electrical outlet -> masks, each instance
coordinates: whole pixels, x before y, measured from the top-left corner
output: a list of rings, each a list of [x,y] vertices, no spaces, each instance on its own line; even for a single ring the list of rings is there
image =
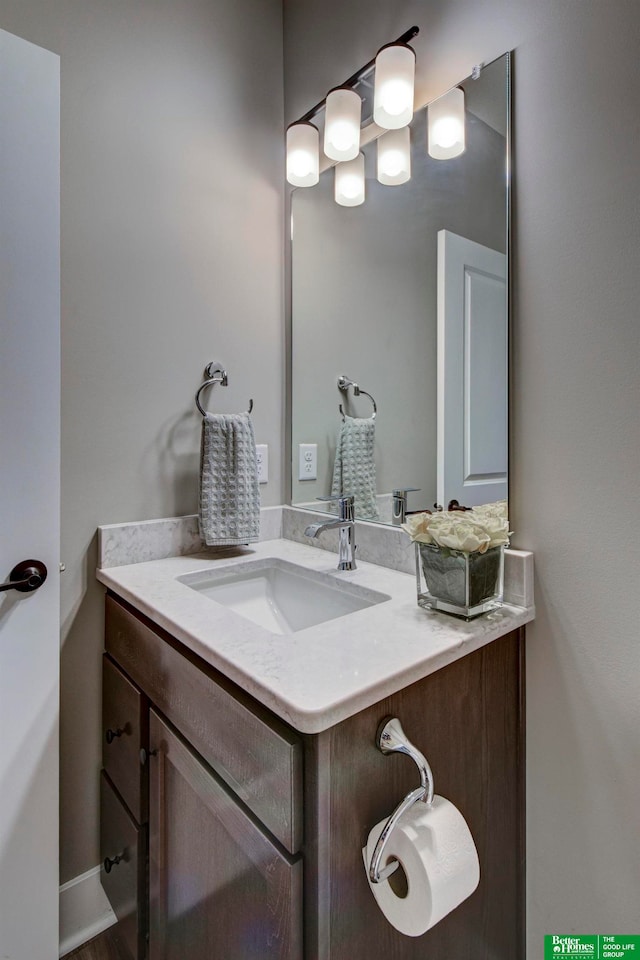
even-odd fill
[[[313,480],[317,479],[317,444],[299,444],[299,475],[298,479],[301,481]]]
[[[264,444],[256,444],[256,454],[258,473],[258,483],[263,484],[268,482],[268,445]]]

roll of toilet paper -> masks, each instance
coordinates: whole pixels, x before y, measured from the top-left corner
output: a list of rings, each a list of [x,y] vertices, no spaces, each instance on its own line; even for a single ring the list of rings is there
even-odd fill
[[[398,860],[406,876],[406,886],[398,869],[389,879],[376,884],[369,879],[369,866],[375,847],[386,821],[379,822],[370,832],[363,854],[368,882],[380,909],[388,921],[403,934],[414,937],[422,935],[471,895],[478,885],[480,874],[478,855],[469,827],[459,810],[450,801],[435,795],[431,807],[418,800],[401,818],[390,835],[384,854],[383,867],[392,859]]]

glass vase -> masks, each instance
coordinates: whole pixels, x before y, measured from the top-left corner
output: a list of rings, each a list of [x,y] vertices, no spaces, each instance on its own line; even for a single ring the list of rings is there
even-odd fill
[[[443,548],[436,545],[416,542],[416,554],[417,600],[419,606],[449,613],[468,620],[499,606],[503,597],[504,546],[497,546],[489,549],[484,553],[464,553]]]

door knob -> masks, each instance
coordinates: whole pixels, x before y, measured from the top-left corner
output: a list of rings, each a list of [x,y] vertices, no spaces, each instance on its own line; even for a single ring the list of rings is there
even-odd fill
[[[109,874],[114,866],[116,866],[123,861],[124,857],[124,853],[111,858],[107,857],[103,862],[103,866],[106,873]]]
[[[47,568],[43,562],[36,560],[25,560],[15,566],[11,571],[7,582],[0,584],[0,592],[7,591],[13,589],[25,593],[34,591],[42,585],[47,577]]]

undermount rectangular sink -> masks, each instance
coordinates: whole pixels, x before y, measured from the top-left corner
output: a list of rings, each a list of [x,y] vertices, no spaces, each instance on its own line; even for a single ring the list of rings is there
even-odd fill
[[[338,618],[389,600],[389,596],[349,582],[342,583],[335,577],[314,571],[290,562],[274,558],[267,558],[238,564],[226,569],[201,571],[178,578],[178,580],[203,595],[274,633],[289,634]]]

